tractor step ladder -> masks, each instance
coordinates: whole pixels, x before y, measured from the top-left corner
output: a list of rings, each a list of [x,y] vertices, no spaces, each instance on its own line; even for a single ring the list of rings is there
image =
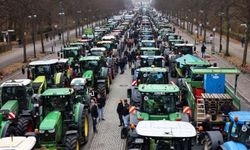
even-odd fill
[[[197,97],[196,111],[197,109],[196,118],[197,122],[196,127],[198,127],[202,125],[202,123],[205,119],[206,118],[205,105],[204,99],[199,97],[198,99]]]

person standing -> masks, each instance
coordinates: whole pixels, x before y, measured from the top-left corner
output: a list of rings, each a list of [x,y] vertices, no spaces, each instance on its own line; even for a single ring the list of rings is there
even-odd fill
[[[119,127],[120,127],[124,125],[122,116],[123,108],[123,103],[121,99],[119,103],[118,103],[116,111],[117,111],[119,118],[120,123]]]
[[[202,58],[204,58],[206,50],[206,47],[204,43],[203,44],[201,48]]]
[[[105,103],[105,99],[106,98],[102,97],[98,92],[97,97],[98,110],[99,122],[101,120],[105,120],[104,117],[104,109]]]
[[[124,101],[122,114],[124,126],[126,129],[129,125],[129,105],[127,99],[124,100]]]
[[[95,99],[92,99],[91,102],[91,109],[90,110],[93,123],[93,132],[96,133],[97,133],[97,127],[96,129],[98,114],[98,107]]]
[[[126,64],[126,60],[125,59],[127,58],[123,57],[120,59],[120,67],[121,73],[119,74],[123,74],[124,72],[124,68]]]

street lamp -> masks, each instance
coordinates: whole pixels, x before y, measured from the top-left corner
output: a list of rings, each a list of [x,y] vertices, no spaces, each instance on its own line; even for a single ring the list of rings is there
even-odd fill
[[[221,12],[218,14],[220,18],[220,41],[219,50],[220,54],[222,50],[222,28],[223,22],[222,24],[223,18],[224,13],[222,12]]]
[[[79,19],[82,12],[80,11],[82,10],[79,10],[75,13],[77,13],[77,28],[79,28],[79,35],[80,37],[81,35],[81,28],[78,27],[80,26],[80,20]]]
[[[64,25],[63,16],[66,14],[64,12],[60,12],[59,15],[61,18],[61,31],[62,41],[63,46],[64,44]]]
[[[215,51],[215,34],[216,28],[214,26],[213,31],[213,36],[211,50],[211,51],[213,55]]]
[[[34,22],[37,17],[37,15],[29,15],[28,18],[31,19],[32,31],[32,40],[34,52],[34,58],[36,58],[36,52],[35,39],[35,22]]]

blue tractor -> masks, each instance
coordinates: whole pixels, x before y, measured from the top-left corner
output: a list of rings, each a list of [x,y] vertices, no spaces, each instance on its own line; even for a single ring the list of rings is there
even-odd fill
[[[250,112],[246,111],[234,111],[236,112],[231,112],[228,114],[229,118],[229,121],[225,123],[224,134],[219,131],[207,131],[205,138],[204,150],[249,150],[250,148]]]

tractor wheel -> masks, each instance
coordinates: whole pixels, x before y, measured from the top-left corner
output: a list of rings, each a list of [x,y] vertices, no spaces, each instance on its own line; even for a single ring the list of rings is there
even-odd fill
[[[100,83],[102,84],[98,84],[97,90],[98,94],[99,92],[101,96],[106,98],[107,94],[106,86],[105,83]]]
[[[204,150],[212,150],[212,142],[208,135],[206,135],[204,139]]]
[[[84,108],[82,105],[81,109],[80,113],[81,112],[80,116],[81,114],[80,118],[82,119],[79,121],[79,130],[81,133],[81,137],[82,135],[83,140],[81,140],[81,144],[87,143],[88,142],[89,134],[89,124],[88,113]]]
[[[5,128],[2,134],[2,137],[8,137],[13,135],[13,136],[17,135],[15,127],[11,125],[9,125],[5,127],[6,129]]]
[[[32,120],[28,118],[22,118],[18,119],[18,120],[16,128],[17,130],[17,135],[22,136],[26,134],[27,132],[31,132],[33,131],[33,127]]]
[[[75,134],[71,135],[66,135],[65,144],[65,150],[80,150],[80,145],[77,135],[73,135]]]

